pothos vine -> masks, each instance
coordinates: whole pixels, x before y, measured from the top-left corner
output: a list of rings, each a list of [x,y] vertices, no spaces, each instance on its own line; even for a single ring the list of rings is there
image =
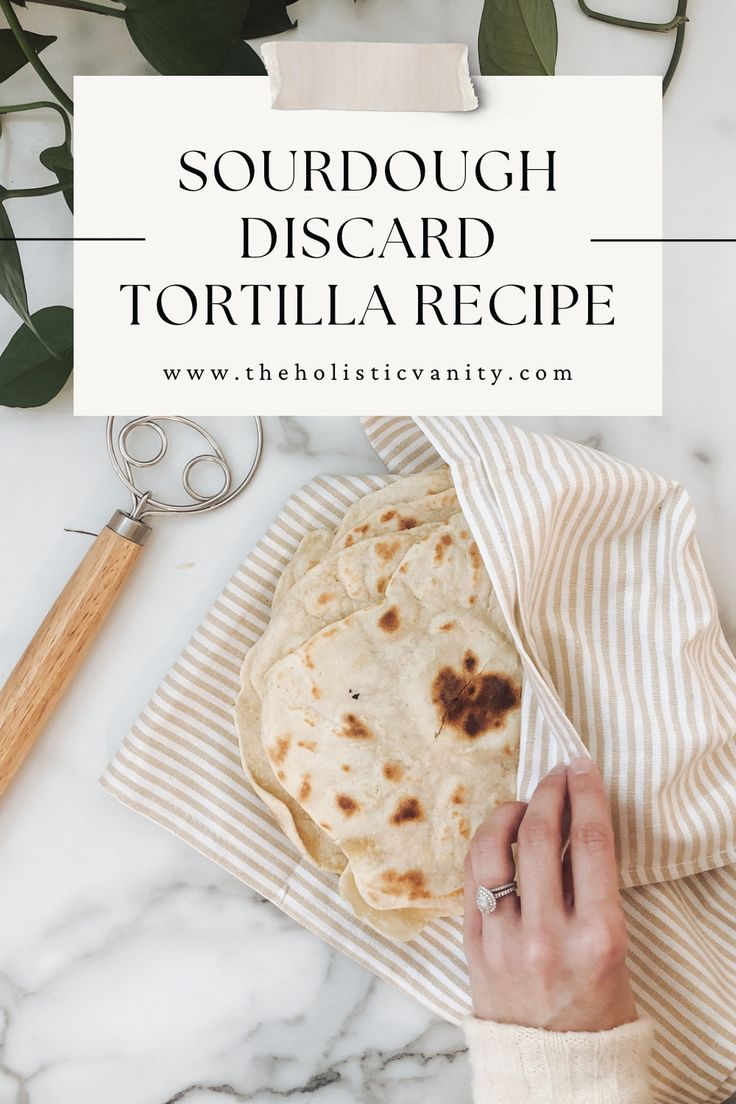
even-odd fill
[[[611,15],[591,9],[585,0],[578,0],[579,7],[587,17],[612,25],[632,29],[657,33],[665,33],[675,32],[675,42],[670,62],[663,78],[663,96],[667,92],[682,55],[688,18],[687,11],[689,0],[678,0],[676,12],[671,20],[663,22],[649,22]]]

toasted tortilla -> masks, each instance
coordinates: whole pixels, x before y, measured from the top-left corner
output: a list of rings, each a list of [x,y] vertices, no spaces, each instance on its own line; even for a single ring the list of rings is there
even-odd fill
[[[374,910],[429,910],[432,914],[451,915],[462,912],[463,861],[471,835],[498,803],[514,798],[518,757],[521,674],[520,659],[509,637],[478,550],[461,514],[432,527],[401,556],[382,597],[327,625],[266,668],[262,684],[262,748],[282,787],[349,859],[349,870],[362,900]],[[365,556],[372,542],[368,540],[359,555]]]
[[[294,556],[284,569],[277,582],[272,599],[271,612],[272,617],[285,594],[312,568],[318,565],[327,555],[335,535],[332,530],[324,529],[311,531],[301,541]]]
[[[377,536],[410,530],[431,522],[444,522],[459,511],[459,503],[454,489],[430,494],[417,499],[381,505],[350,528],[335,536],[330,546],[329,555]]]
[[[234,715],[244,769],[251,783],[267,805],[289,839],[323,869],[340,872],[345,866],[344,856],[303,807],[281,785],[279,764],[274,765],[265,752],[262,737],[260,691],[270,667],[325,627],[359,609],[380,601],[392,575],[408,550],[436,527],[431,524],[361,542],[329,557],[303,575],[280,600],[275,615],[261,638],[248,653],[241,672],[241,689],[235,703]]]
[[[386,510],[398,504],[404,505],[427,495],[441,493],[454,487],[448,466],[444,466],[432,471],[420,473],[393,481],[385,486],[358,499],[347,511],[335,532],[334,539],[336,544],[351,530],[363,522],[366,518],[382,509]]]

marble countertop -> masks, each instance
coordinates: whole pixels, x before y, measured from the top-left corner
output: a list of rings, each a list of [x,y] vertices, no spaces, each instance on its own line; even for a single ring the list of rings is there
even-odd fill
[[[121,807],[96,785],[102,766],[238,562],[263,532],[289,493],[314,474],[381,471],[356,419],[268,419],[263,467],[244,498],[214,515],[159,521],[135,576],[67,697],[0,808],[0,1104],[157,1104],[318,1099],[326,1104],[470,1101],[469,1076],[460,1033],[337,954],[182,843]],[[733,246],[681,245],[666,249],[665,417],[658,419],[537,419],[527,424],[589,443],[683,481],[696,501],[702,547],[730,642],[736,645],[736,597],[732,585],[736,524],[735,352],[736,253]],[[70,390],[38,411],[0,411],[0,466],[4,521],[0,543],[0,680],[6,675],[92,538],[77,530],[97,531],[126,499],[107,463],[100,419],[72,419]],[[736,40],[736,5],[730,0],[695,6],[685,56],[666,104],[666,233],[675,236],[735,236],[731,199],[736,181],[736,111],[729,43]],[[428,5],[426,0],[300,0],[300,34],[309,38],[468,39],[477,23],[480,0]],[[32,7],[21,12],[28,27],[60,34],[65,48],[50,47],[45,57],[64,78],[64,50],[68,72],[146,72],[115,21]],[[668,43],[590,23],[579,16],[573,0],[559,0],[562,72],[663,71]],[[70,299],[70,263],[65,245],[25,247],[31,307]],[[32,164],[27,125],[10,121],[0,144],[0,180],[28,179]],[[69,233],[62,203],[16,203],[11,212],[18,233]],[[238,420],[208,420],[225,444],[243,431]],[[14,79],[12,95],[28,99],[34,84],[25,72]],[[15,323],[2,308],[0,328],[3,344]],[[652,1],[664,18],[671,5]]]

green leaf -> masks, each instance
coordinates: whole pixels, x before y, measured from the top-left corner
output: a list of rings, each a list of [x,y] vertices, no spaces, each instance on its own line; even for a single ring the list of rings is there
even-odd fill
[[[26,64],[27,60],[11,29],[0,29],[0,82],[5,81]],[[43,35],[26,32],[26,36],[31,43],[36,54],[40,54],[46,47],[56,41],[56,36]]]
[[[216,75],[223,73],[223,65],[243,65],[244,56],[239,50],[233,62],[231,56],[247,13],[249,0],[126,0],[125,20],[132,39],[147,61],[160,73],[166,75]]]
[[[558,38],[554,0],[485,0],[480,25],[478,42],[481,75],[554,75]]]
[[[61,145],[47,148],[41,152],[40,157],[41,164],[55,175],[64,189],[63,194],[69,208],[73,213],[73,158],[69,143],[66,139]]]
[[[0,294],[13,308],[23,321],[33,329],[33,325],[30,314],[22,265],[12,226],[3,203],[0,202],[0,248]]]
[[[296,22],[292,23],[287,11],[287,6],[295,0],[251,0],[241,31],[243,38],[249,39],[277,35],[291,29],[296,26]]]
[[[256,76],[265,75],[266,69],[258,53],[244,41],[240,39],[236,39],[220,69],[218,75],[245,75]]]
[[[63,387],[72,371],[73,361],[73,311],[70,307],[54,306],[44,308],[34,313],[33,322],[36,330],[46,344],[25,324],[15,333],[0,357],[0,405],[12,407],[35,407],[49,402]],[[55,351],[51,354],[46,345]]]

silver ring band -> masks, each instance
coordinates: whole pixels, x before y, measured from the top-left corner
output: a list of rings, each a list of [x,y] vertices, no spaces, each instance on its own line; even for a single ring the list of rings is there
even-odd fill
[[[496,910],[498,900],[505,896],[518,893],[518,889],[517,882],[514,880],[493,888],[482,886],[478,886],[476,893],[476,904],[479,911],[484,915],[488,915],[492,913]]]

